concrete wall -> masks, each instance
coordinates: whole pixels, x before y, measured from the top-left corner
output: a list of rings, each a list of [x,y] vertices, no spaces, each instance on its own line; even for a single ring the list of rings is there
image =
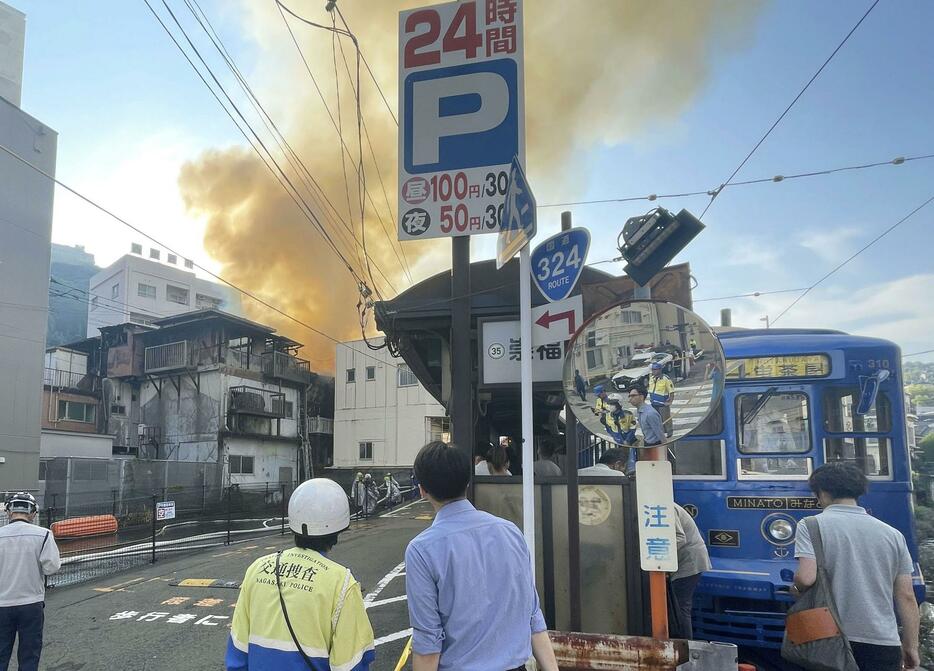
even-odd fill
[[[23,74],[25,38],[25,15],[0,1],[0,97],[19,107],[21,103],[21,94]]]
[[[0,454],[0,489],[36,489],[40,443],[41,385],[43,371],[48,297],[53,188],[52,182],[7,154],[0,152],[0,295]],[[55,175],[57,134],[5,100],[0,99],[0,143],[43,171]]]
[[[241,311],[238,297],[226,287],[197,277],[193,272],[168,264],[131,255],[125,255],[90,279],[90,292],[93,296],[88,315],[88,337],[96,336],[101,326],[121,324],[129,321],[142,322],[192,311],[213,305],[199,306],[197,299],[199,294],[221,301],[218,309],[237,314]],[[188,291],[188,304],[169,301],[167,295],[169,285]],[[155,288],[155,297],[140,295],[140,284]],[[131,319],[131,314],[138,316]]]
[[[45,459],[59,457],[75,457],[112,458],[113,437],[107,435],[68,432],[42,429],[41,436],[40,458]]]
[[[228,477],[227,484],[248,484],[280,481],[280,469],[291,469],[288,473],[282,472],[282,481],[291,482],[298,476],[298,450],[296,444],[283,441],[267,440],[251,437],[237,437],[229,436],[224,439],[225,450],[224,471]],[[229,459],[231,455],[254,457],[254,474],[233,474],[229,472]]]
[[[428,440],[426,417],[445,417],[445,411],[420,384],[399,387],[399,366],[404,366],[404,361],[390,356],[387,350],[370,351],[362,340],[336,345],[334,448],[334,468],[385,468],[410,467],[418,451]],[[364,441],[373,442],[373,459],[360,461],[359,443]],[[347,370],[355,370],[355,382],[347,383]],[[367,381],[367,368],[374,368],[375,379]]]

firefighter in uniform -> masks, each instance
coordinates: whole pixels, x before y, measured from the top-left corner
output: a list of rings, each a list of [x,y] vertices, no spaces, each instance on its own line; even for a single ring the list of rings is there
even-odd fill
[[[227,670],[269,671],[291,669],[367,671],[374,662],[374,635],[366,613],[360,587],[348,569],[327,558],[326,553],[336,544],[338,534],[349,527],[350,519],[348,500],[342,488],[332,480],[320,478],[303,482],[289,500],[289,526],[294,533],[295,547],[257,559],[246,571],[234,613],[225,661]]]
[[[656,362],[651,365],[651,374],[648,379],[646,386],[648,393],[648,400],[660,415],[666,436],[672,436],[671,406],[674,398],[674,386],[670,378],[663,373],[661,364]]]

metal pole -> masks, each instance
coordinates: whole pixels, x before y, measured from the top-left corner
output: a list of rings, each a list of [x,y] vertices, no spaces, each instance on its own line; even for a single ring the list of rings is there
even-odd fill
[[[533,470],[534,454],[533,407],[532,346],[530,246],[526,244],[520,251],[520,340],[522,348],[521,363],[521,379],[522,462],[523,531],[530,553],[533,582],[535,577],[535,521],[534,498],[534,474]]]
[[[151,550],[152,551],[151,562],[153,565],[156,561],[156,523],[157,495],[152,495],[152,512],[151,516],[152,532],[152,545]]]
[[[581,576],[580,571],[580,525],[579,521],[578,430],[577,421],[571,410],[570,404],[565,404],[565,431],[568,519],[569,581],[569,623],[571,631],[582,631]],[[566,231],[572,228],[572,212],[566,211],[561,213],[561,230]]]
[[[280,505],[281,521],[281,531],[280,535],[285,535],[285,521],[287,513],[286,486],[285,484],[281,484],[281,501]]]
[[[667,603],[667,593],[666,576],[664,572],[651,571],[649,575],[650,595],[650,605],[653,637],[657,639],[667,639],[669,635]],[[643,450],[643,458],[648,461],[661,461],[667,459],[667,447],[654,447]],[[642,286],[637,285],[633,295],[635,300],[650,300],[652,296],[650,285]]]
[[[451,397],[449,402],[453,442],[458,448],[467,452],[472,464],[474,447],[473,424],[473,389],[472,372],[473,354],[471,345],[470,252],[470,236],[452,238],[452,276],[451,293],[452,299],[451,318]],[[472,481],[468,489],[468,498],[472,498]]]
[[[579,493],[578,458],[578,422],[567,404],[565,418],[567,489],[568,523],[569,577],[570,630],[579,632],[582,628],[580,553]]]
[[[231,487],[228,486],[226,491],[227,495],[227,526],[226,545],[230,545],[231,541],[231,508],[232,504],[231,500],[232,496],[232,492]]]

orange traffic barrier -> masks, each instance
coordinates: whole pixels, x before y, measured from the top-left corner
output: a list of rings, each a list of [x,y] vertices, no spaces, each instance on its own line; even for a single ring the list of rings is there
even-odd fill
[[[52,523],[51,530],[56,539],[69,539],[114,534],[118,531],[118,520],[112,515],[94,515],[67,519]]]

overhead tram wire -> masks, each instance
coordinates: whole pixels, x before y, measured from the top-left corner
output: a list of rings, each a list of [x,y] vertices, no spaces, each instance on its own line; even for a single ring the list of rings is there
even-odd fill
[[[731,182],[790,111],[847,42],[878,4],[880,0],[875,0],[862,16],[794,98],[731,174],[711,195],[710,200],[699,217],[701,221],[720,193]]]
[[[363,266],[358,250],[359,244],[350,225],[344,220],[319,183],[285,137],[252,89],[201,6],[197,0],[185,0],[186,5],[238,81],[241,87],[269,132],[275,136],[277,143],[291,165],[323,211],[325,217],[333,224],[338,223],[349,233],[349,240],[346,236],[342,239],[353,250],[357,251],[358,262]],[[378,267],[378,272],[387,280],[382,270]],[[338,228],[338,234],[343,232]]]
[[[724,189],[766,183],[779,183],[790,180],[830,175],[838,173],[868,169],[891,165],[896,166],[918,161],[934,159],[934,154],[925,154],[916,156],[899,156],[894,159],[799,173],[787,175],[777,174],[771,177],[760,178],[730,183],[719,187]],[[703,196],[712,196],[716,188],[711,189],[669,194],[656,194],[567,202],[538,205],[539,209],[548,208],[618,203]]]
[[[934,349],[925,350],[902,355],[902,359],[906,358],[923,355],[925,354],[934,353]]]
[[[895,223],[886,229],[857,251],[840,263],[814,283],[805,289],[801,295],[794,299],[778,316],[771,320],[772,325],[780,319],[806,296],[811,291],[837,272],[896,228],[911,218],[918,212],[934,201],[934,194],[925,201],[919,205]]]
[[[168,252],[187,259],[192,258],[180,252],[123,218],[29,161],[1,143],[0,150],[84,202]],[[288,313],[256,295],[252,292],[237,285],[195,261],[191,261],[193,266],[219,282],[235,290],[259,304],[314,333],[336,344],[347,346],[344,342],[329,334]],[[374,360],[394,368],[399,368],[391,363],[386,362],[371,355],[366,355]],[[365,354],[359,350],[354,351]]]
[[[143,0],[153,15],[202,81],[225,111],[272,174],[277,180],[302,213],[322,236],[341,261],[353,278],[360,284],[362,278],[342,253],[321,222],[301,195],[294,183],[275,158],[265,143],[248,121],[209,67],[167,3],[163,2],[182,34],[230,105],[253,136],[255,143],[236,119],[175,37],[160,16],[155,11],[148,0]],[[383,275],[385,280],[393,291],[397,291],[387,276]],[[256,147],[257,142],[266,155]]]
[[[302,18],[280,2],[276,3],[282,20],[298,53],[335,130],[338,134],[344,151],[349,157],[352,153],[343,137],[342,132],[327,102],[307,59],[287,18],[285,12],[312,26],[328,28]],[[405,269],[410,282],[413,282],[404,248],[401,243],[397,241],[402,253],[401,259],[392,242],[390,235],[390,245],[401,265],[405,264]],[[371,194],[366,189],[366,196],[384,229],[386,225]],[[371,153],[385,194],[385,188],[372,145],[370,145]],[[387,200],[387,206],[392,222],[395,223],[391,207]],[[341,35],[344,31],[338,31]]]

